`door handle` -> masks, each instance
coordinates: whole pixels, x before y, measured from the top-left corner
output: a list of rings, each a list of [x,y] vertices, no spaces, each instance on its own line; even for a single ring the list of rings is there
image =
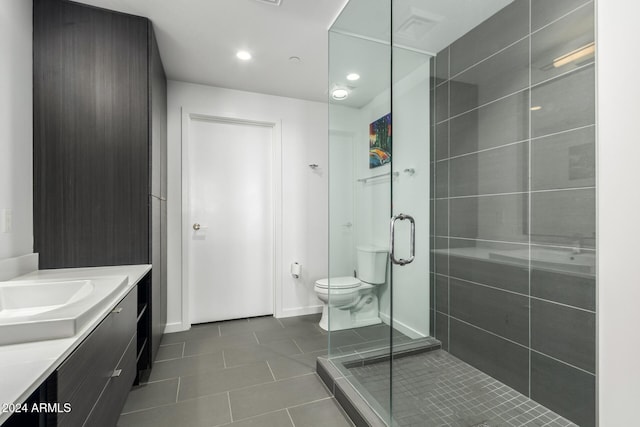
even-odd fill
[[[391,218],[390,225],[390,258],[393,263],[402,266],[409,264],[414,260],[415,256],[415,221],[412,216],[401,213]],[[395,224],[398,220],[402,221],[409,220],[411,225],[410,244],[410,255],[408,259],[395,259]]]
[[[203,226],[198,223],[194,223],[192,227],[195,231],[203,230],[208,228],[207,226]]]

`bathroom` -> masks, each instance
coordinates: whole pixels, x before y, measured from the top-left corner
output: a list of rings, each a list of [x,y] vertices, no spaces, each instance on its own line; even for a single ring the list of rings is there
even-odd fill
[[[219,23],[231,43],[240,31],[254,46],[259,35],[249,32],[245,12],[275,20],[254,26],[265,33],[271,23],[318,42],[321,55],[308,54],[302,46],[278,52],[282,75],[263,73],[260,79],[247,68],[267,58],[258,50],[247,64],[235,57],[235,44],[217,58],[185,56],[199,45],[197,38],[178,40],[168,32],[172,24],[209,23],[203,11],[216,12],[198,1],[167,14],[168,7],[133,1],[94,1],[81,2],[150,18],[166,73],[166,183],[158,194],[149,193],[162,219],[164,262],[165,285],[155,310],[137,313],[164,328],[148,332],[155,358],[150,379],[128,392],[119,424],[230,425],[252,422],[267,425],[359,425],[357,410],[373,413],[384,423],[399,422],[411,399],[404,396],[403,365],[419,355],[448,354],[555,413],[581,425],[634,425],[639,373],[634,363],[639,344],[627,334],[637,322],[633,237],[640,232],[634,213],[640,206],[631,177],[638,149],[631,136],[638,107],[631,101],[638,90],[630,84],[635,63],[627,48],[633,45],[632,18],[638,6],[617,1],[460,1],[450,22],[438,1],[335,1],[328,5],[284,0],[277,6],[249,0],[221,5],[228,19]],[[189,132],[210,123],[256,126],[271,136],[272,158],[243,168],[215,163],[219,181],[236,182],[265,164],[268,198],[262,198],[269,259],[260,273],[249,252],[233,258],[227,274],[264,277],[262,304],[251,311],[242,301],[249,289],[214,310],[213,317],[197,320],[194,268],[198,246],[221,227],[238,237],[250,217],[207,219],[191,217],[185,202],[194,193]],[[13,260],[41,249],[40,269],[55,268],[58,254],[74,253],[57,231],[42,241],[42,224],[55,224],[55,202],[43,211],[34,174],[45,151],[37,152],[36,99],[32,1],[3,1],[3,58],[0,74],[5,85],[0,144],[0,270],[4,281],[19,275],[3,271],[30,271]],[[353,388],[332,394],[315,373],[318,356],[340,370],[346,346],[364,343],[373,337],[385,386],[372,392],[375,364],[344,368],[358,375],[328,380]],[[391,160],[371,163],[371,129],[383,122],[393,128]],[[191,61],[200,69],[216,63],[231,80],[224,83],[176,74],[169,64]],[[456,30],[436,40],[424,37],[432,46],[411,45],[408,40],[436,21]],[[369,304],[370,311],[331,304],[331,289]],[[138,302],[154,288],[145,269],[118,273],[138,278]],[[29,344],[6,344],[0,353],[23,355],[23,366],[32,363]],[[86,262],[81,266],[157,264],[148,259]],[[362,275],[365,252],[380,271],[370,282]],[[364,396],[364,407],[346,407],[339,394]],[[565,36],[569,40],[559,53],[536,56]],[[93,225],[91,215],[70,215],[88,231]],[[337,277],[357,279],[351,288],[337,289]],[[472,128],[474,148],[458,144]],[[329,98],[334,90],[347,88],[347,98],[341,100]],[[467,425],[492,425],[488,418],[471,418]],[[135,285],[119,281],[114,296]],[[14,379],[5,378],[1,389],[14,388]],[[265,81],[280,87],[278,92],[259,86]],[[363,324],[348,324],[366,311]],[[19,404],[36,389],[20,392]],[[48,340],[52,345],[83,337]],[[346,80],[347,74],[358,72],[360,80]],[[526,73],[515,77],[522,59]],[[557,261],[558,252],[568,255],[569,261]],[[394,235],[390,243],[390,220],[394,217]],[[501,67],[490,68],[504,53]],[[422,417],[413,425],[431,425]]]

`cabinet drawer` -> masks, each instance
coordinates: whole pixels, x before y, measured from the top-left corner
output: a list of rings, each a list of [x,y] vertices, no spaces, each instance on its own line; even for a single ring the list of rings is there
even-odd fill
[[[57,370],[58,382],[58,401],[62,403],[69,402],[72,408],[72,412],[59,414],[58,419],[58,425],[74,427],[81,426],[110,379],[117,364],[136,330],[136,315],[137,293],[134,288],[116,307],[91,333]]]
[[[84,424],[87,427],[114,427],[116,424],[136,375],[137,338],[134,336],[129,343],[125,352],[118,364],[117,368],[120,372],[119,376],[111,378],[99,399]]]

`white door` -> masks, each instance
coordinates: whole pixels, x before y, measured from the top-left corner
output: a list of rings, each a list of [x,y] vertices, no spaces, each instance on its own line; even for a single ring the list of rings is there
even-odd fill
[[[202,119],[191,119],[189,129],[188,164],[189,200],[185,233],[189,233],[188,275],[191,323],[198,323],[273,314],[273,229],[272,206],[272,127],[241,122],[226,122]]]

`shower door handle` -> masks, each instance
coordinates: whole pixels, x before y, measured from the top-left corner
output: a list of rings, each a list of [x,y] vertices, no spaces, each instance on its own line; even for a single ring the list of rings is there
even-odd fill
[[[391,218],[390,225],[390,258],[392,263],[402,266],[406,265],[410,263],[414,260],[415,256],[415,222],[414,218],[409,215],[403,214],[399,214]],[[409,220],[411,225],[410,250],[410,255],[408,259],[395,259],[395,224],[398,220],[402,221]]]

